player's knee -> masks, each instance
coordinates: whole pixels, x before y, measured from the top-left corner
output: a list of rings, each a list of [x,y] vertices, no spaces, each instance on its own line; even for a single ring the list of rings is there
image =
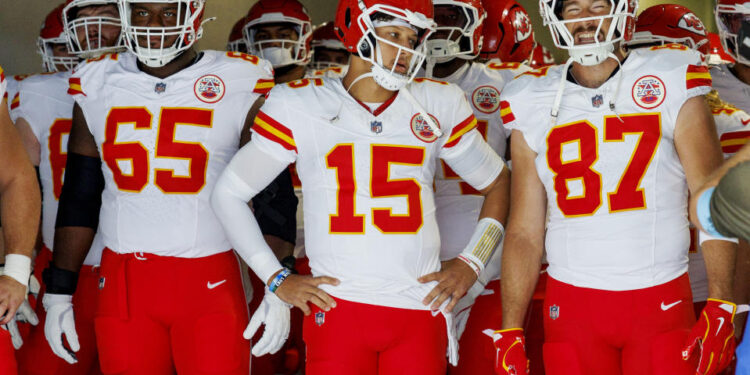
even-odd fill
[[[236,370],[241,367],[245,369],[249,368],[247,353],[250,353],[250,343],[242,338],[242,329],[239,325],[236,316],[229,313],[218,313],[204,316],[196,321],[195,332],[195,339],[190,343],[182,343],[194,346],[197,356],[191,358],[196,362],[196,367],[206,374],[222,374]]]
[[[575,347],[571,343],[561,342],[554,342],[552,343],[545,343],[543,346],[543,354],[545,371],[547,375],[583,375],[577,351]]]

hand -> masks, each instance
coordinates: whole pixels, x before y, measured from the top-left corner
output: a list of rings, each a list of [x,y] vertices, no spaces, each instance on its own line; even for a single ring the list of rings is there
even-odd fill
[[[288,276],[274,293],[283,301],[301,309],[305,316],[310,315],[311,310],[307,303],[310,302],[317,306],[322,310],[327,311],[336,307],[336,301],[321,289],[318,286],[322,284],[339,285],[339,280],[326,276],[313,277],[308,275],[295,275],[293,274]]]
[[[75,352],[80,351],[80,346],[75,326],[74,315],[71,295],[45,293],[42,300],[43,305],[47,314],[45,322],[45,336],[53,352],[62,359],[71,364],[77,363],[77,359]],[[71,350],[64,347],[63,340],[63,333],[67,339],[67,342]]]
[[[39,323],[39,319],[29,304],[28,300],[25,300],[18,309],[13,319],[11,319],[9,323],[0,327],[9,331],[13,345],[16,350],[20,349],[23,344],[23,340],[18,329],[18,323],[28,323],[35,326]]]
[[[0,276],[0,320],[0,325],[8,324],[14,317],[17,310],[26,298],[27,291],[27,287],[9,276]]]
[[[733,357],[736,343],[734,333],[734,325],[733,321],[736,307],[733,303],[714,299],[708,299],[707,304],[689,335],[687,343],[682,353],[683,360],[688,360],[695,348],[699,347],[700,358],[696,374],[705,375],[711,375],[719,373],[729,365]]]
[[[457,257],[448,261],[442,262],[440,271],[431,273],[423,276],[417,280],[421,283],[428,283],[434,281],[438,281],[438,283],[428,294],[422,301],[424,305],[429,305],[432,301],[431,310],[438,310],[447,299],[451,299],[445,308],[444,312],[451,312],[461,298],[477,280],[477,275],[474,270]]]
[[[460,339],[465,329],[470,313],[472,307],[477,297],[484,291],[485,287],[479,282],[475,282],[466,294],[466,295],[461,298],[455,308],[453,314],[455,318],[455,330],[457,338]]]
[[[250,340],[261,325],[264,324],[265,328],[261,339],[253,345],[252,354],[256,356],[261,356],[269,353],[274,354],[282,347],[288,337],[290,329],[290,311],[291,305],[284,302],[272,293],[266,290],[264,297],[258,308],[254,313],[243,335],[244,338]]]
[[[493,334],[493,338],[496,350],[495,373],[498,375],[525,375],[529,374],[529,363],[525,351],[525,341],[523,333],[523,329],[519,328],[514,329],[498,330]]]

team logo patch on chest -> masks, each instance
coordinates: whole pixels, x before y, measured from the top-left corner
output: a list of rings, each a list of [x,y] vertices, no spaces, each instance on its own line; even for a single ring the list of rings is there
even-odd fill
[[[640,78],[635,82],[632,88],[632,100],[640,107],[646,109],[652,109],[657,107],[662,104],[666,96],[666,88],[662,80],[655,76],[648,75]]]
[[[215,103],[222,99],[225,93],[225,84],[217,75],[205,75],[196,80],[194,87],[194,93],[199,100],[206,103]]]
[[[431,128],[429,124],[423,117],[421,114],[415,114],[411,119],[410,123],[413,134],[418,138],[424,142],[429,143],[433,142],[438,138]],[[440,127],[438,120],[434,116],[430,115],[435,124]]]
[[[498,110],[500,103],[499,97],[500,95],[499,91],[495,88],[491,86],[479,86],[472,94],[472,102],[476,109],[483,113],[492,113]]]

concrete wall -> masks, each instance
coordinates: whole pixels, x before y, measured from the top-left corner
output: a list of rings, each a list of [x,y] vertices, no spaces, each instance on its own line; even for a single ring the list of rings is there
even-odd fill
[[[1,0],[0,9],[0,65],[8,72],[14,74],[39,72],[42,64],[36,52],[36,40],[41,23],[45,15],[60,2],[53,0]],[[206,13],[207,17],[216,16],[217,20],[206,25],[204,38],[199,42],[199,49],[223,49],[232,26],[250,7],[256,1],[252,0],[208,0]],[[338,0],[301,0],[307,7],[315,24],[333,19]],[[715,30],[712,12],[714,0],[675,0],[670,2],[681,4],[690,8],[706,23],[710,30]],[[548,29],[542,27],[538,11],[538,0],[518,0],[529,12],[533,22],[538,41],[549,47],[553,47]],[[655,0],[641,0],[640,8],[644,9],[651,5],[668,2]],[[559,61],[564,60],[564,53],[551,48]]]

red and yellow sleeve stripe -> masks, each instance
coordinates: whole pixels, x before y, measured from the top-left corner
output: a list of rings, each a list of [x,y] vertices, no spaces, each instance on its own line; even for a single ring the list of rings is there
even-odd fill
[[[20,93],[16,93],[13,98],[10,105],[10,109],[13,110],[19,107],[20,105]]]
[[[81,83],[81,79],[78,77],[73,77],[69,78],[69,88],[67,92],[69,95],[74,96],[80,94],[86,96],[82,89]]]
[[[707,67],[705,66],[689,65],[687,69],[686,78],[686,88],[689,90],[697,87],[706,86],[710,87],[712,83],[712,79]]]
[[[455,146],[460,140],[462,136],[477,127],[477,120],[474,115],[470,115],[470,116],[454,127],[448,140],[443,147],[449,148]]]
[[[291,130],[261,111],[260,111],[256,117],[254,122],[253,131],[266,138],[277,143],[286,149],[297,152],[296,144]]]
[[[501,101],[500,104],[500,113],[503,124],[507,124],[511,122],[515,121],[515,118],[510,107],[510,104],[506,101]]]
[[[267,96],[270,91],[275,85],[274,79],[259,79],[256,84],[254,88],[253,92],[264,96]]]
[[[723,134],[720,138],[721,145],[723,153],[731,154],[736,152],[746,144],[750,141],[750,131],[737,131]]]
[[[5,81],[5,77],[3,68],[1,66],[0,69],[0,83],[4,82]]]

